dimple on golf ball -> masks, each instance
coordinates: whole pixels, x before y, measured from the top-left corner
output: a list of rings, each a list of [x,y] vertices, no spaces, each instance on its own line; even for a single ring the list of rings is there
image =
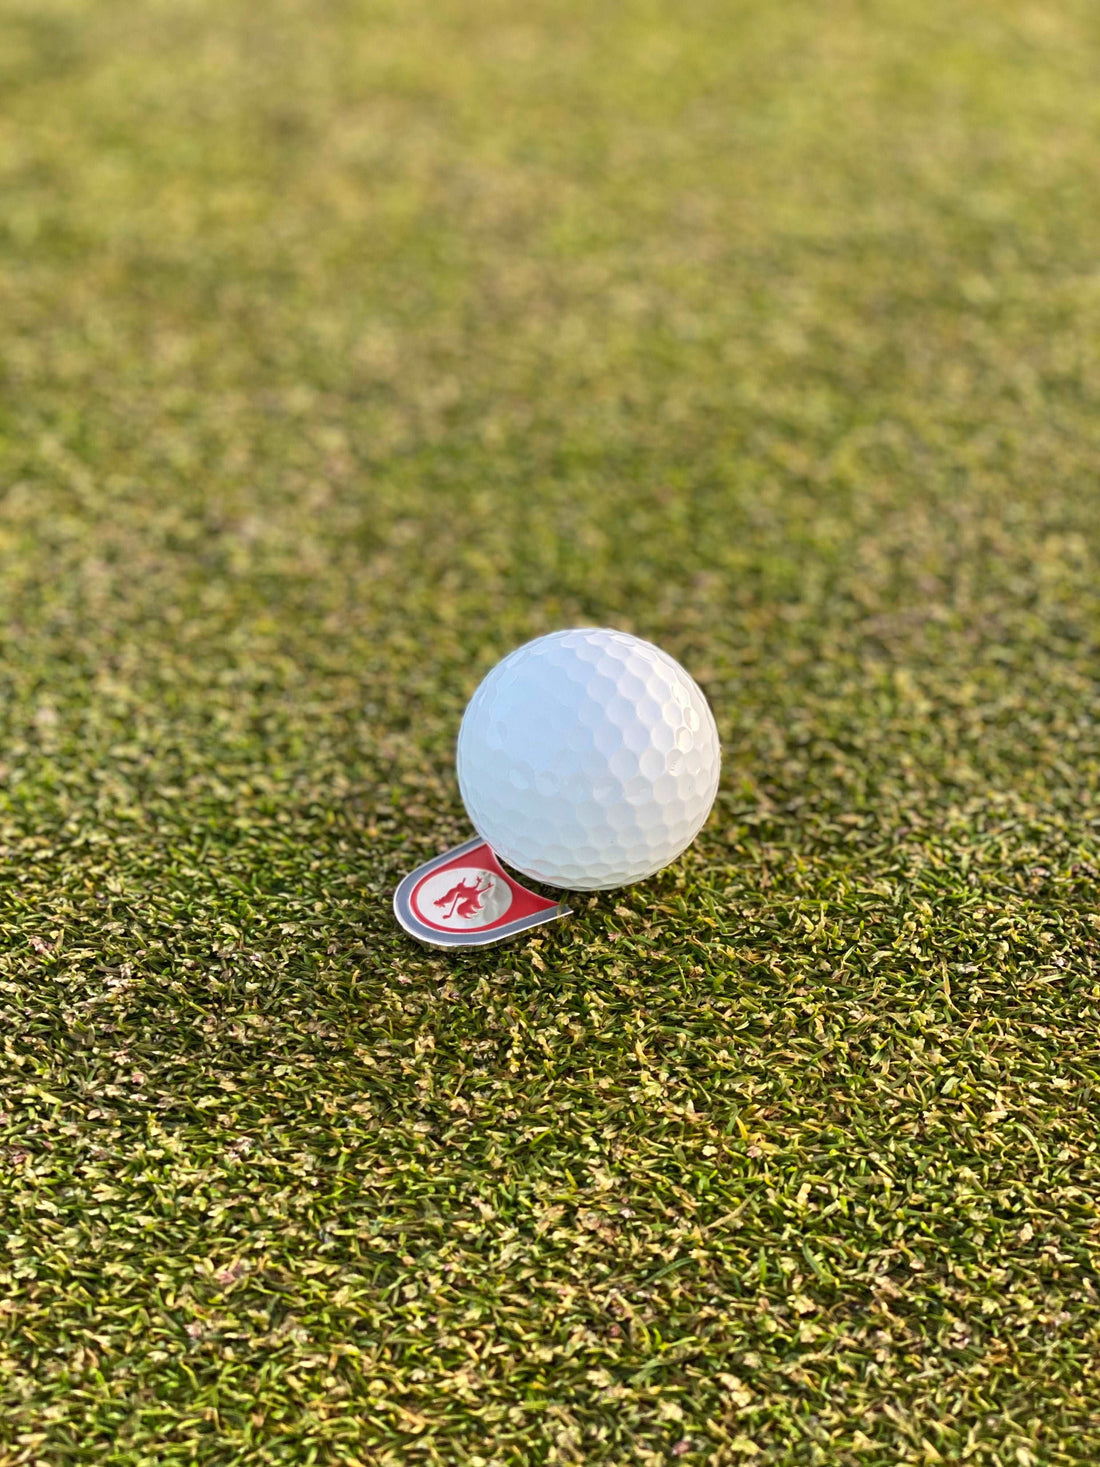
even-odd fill
[[[610,629],[581,628],[545,634],[510,653],[487,674],[466,708],[457,740],[457,770],[461,795],[476,831],[503,860],[531,879],[572,890],[598,890],[632,884],[667,866],[693,841],[711,811],[719,781],[720,745],[713,715],[700,688],[673,658],[647,641]]]

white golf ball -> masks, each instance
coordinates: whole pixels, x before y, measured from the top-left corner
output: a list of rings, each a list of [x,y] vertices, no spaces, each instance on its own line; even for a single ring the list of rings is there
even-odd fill
[[[635,883],[668,865],[691,843],[709,815],[718,787],[721,749],[713,716],[701,689],[676,661],[651,643],[614,630],[586,628],[555,632],[522,645],[493,668],[478,687],[465,711],[457,741],[457,771],[462,798],[476,831],[503,860],[534,880],[573,890],[598,890]]]

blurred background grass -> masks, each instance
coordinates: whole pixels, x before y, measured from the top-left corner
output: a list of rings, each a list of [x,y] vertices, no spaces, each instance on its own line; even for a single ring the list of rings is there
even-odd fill
[[[1087,3],[624,3],[306,0],[134,3],[0,0],[0,997],[4,1014],[0,1462],[741,1463],[1094,1463],[1097,1459],[1097,703],[1100,423],[1100,14]],[[685,862],[522,946],[442,959],[394,931],[388,896],[403,871],[466,831],[450,762],[462,704],[490,663],[523,638],[566,623],[610,623],[655,639],[687,663],[712,696],[727,754],[718,813]]]

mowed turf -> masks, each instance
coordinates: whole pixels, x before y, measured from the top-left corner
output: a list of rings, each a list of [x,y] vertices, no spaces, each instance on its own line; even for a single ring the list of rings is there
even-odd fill
[[[909,1],[435,0],[0,0],[0,1039],[0,1464],[712,1465],[1095,1464],[1100,1458],[1100,1000],[1098,646],[1100,635],[1100,15],[1086,0]],[[687,664],[711,697],[725,745],[724,779],[713,819],[686,858],[640,887],[581,899],[570,921],[498,950],[433,955],[394,928],[389,896],[407,869],[468,833],[453,777],[452,745],[465,701],[495,659],[529,636],[568,624],[611,624],[654,639]]]

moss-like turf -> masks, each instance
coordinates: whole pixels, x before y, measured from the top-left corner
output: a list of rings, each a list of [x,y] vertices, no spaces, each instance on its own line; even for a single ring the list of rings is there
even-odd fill
[[[0,1464],[20,1464],[743,1464],[1094,1464],[1100,1460],[1098,646],[1100,630],[1100,15],[1087,0],[622,1],[538,0],[0,0],[0,1015]],[[724,783],[712,821],[686,859],[640,887],[583,901],[575,918],[506,949],[440,956],[396,931],[388,902],[401,873],[466,833],[451,760],[462,704],[492,661],[529,635],[575,623],[615,624],[654,639],[687,663],[711,696],[725,744]]]

